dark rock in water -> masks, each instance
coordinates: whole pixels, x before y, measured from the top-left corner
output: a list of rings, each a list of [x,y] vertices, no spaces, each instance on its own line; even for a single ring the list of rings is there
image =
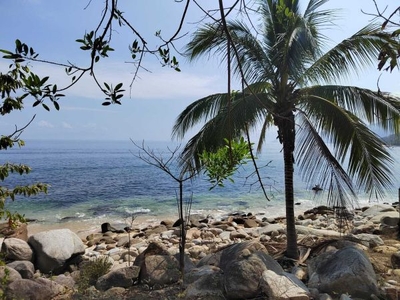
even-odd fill
[[[248,207],[249,205],[250,204],[246,201],[235,201],[234,204],[236,205]]]
[[[242,211],[236,211],[229,213],[229,216],[240,216],[245,217],[246,215],[246,213]]]
[[[25,219],[27,223],[34,222],[38,222],[38,219],[25,218]]]
[[[72,216],[69,216],[61,218],[60,222],[65,222],[74,220],[78,219],[78,217]]]
[[[115,228],[109,223],[103,223],[101,226],[101,232],[104,233],[108,232],[109,231],[117,233],[124,233],[124,230],[119,230]]]
[[[333,209],[329,207],[322,205],[317,207],[316,207],[312,209],[308,210],[304,212],[304,215],[311,214],[317,215],[327,214],[331,214],[333,213]]]
[[[296,202],[295,205],[301,205],[301,203],[300,202]]]

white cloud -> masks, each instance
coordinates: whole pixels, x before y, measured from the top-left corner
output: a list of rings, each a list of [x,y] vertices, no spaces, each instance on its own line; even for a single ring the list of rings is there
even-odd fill
[[[96,129],[98,127],[96,123],[89,122],[91,123],[87,123],[83,125],[83,128],[90,129]]]
[[[99,108],[98,109],[92,108],[83,107],[67,106],[62,105],[61,108],[62,110],[71,111],[83,111],[94,112],[111,113],[117,113],[117,111],[113,110],[112,110],[108,107],[107,109],[103,109]]]
[[[42,120],[37,123],[39,127],[52,128],[56,127],[55,126],[49,122]]]
[[[157,64],[149,68],[155,72],[140,71],[138,79],[132,84],[131,99],[155,99],[159,100],[166,99],[196,99],[214,93],[226,90],[225,81],[221,74],[214,72],[210,75],[205,75],[193,68],[187,66],[181,72],[177,72],[171,69],[163,69]],[[100,83],[106,82],[115,85],[122,81],[123,84],[125,99],[130,97],[130,86],[133,75],[131,65],[120,62],[114,62],[105,60],[103,64],[97,68],[96,76]],[[60,99],[60,104],[63,109],[74,109],[62,106],[63,98],[74,97],[95,99],[99,101],[104,101],[105,96],[100,90],[94,81],[92,77],[87,74],[80,79],[80,81],[63,93],[67,96]],[[49,83],[56,83],[59,88],[63,88],[67,86],[71,83],[71,77],[67,76],[63,67],[46,64],[35,64],[31,70],[41,76],[50,76]],[[0,68],[7,68],[6,64],[0,61]]]
[[[70,124],[66,122],[62,122],[62,127],[66,129],[72,129],[73,128]]]

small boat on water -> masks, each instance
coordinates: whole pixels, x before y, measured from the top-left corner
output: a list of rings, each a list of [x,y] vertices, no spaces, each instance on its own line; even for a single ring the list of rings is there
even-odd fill
[[[313,191],[318,192],[322,190],[323,190],[321,186],[318,184],[316,184],[312,189]]]

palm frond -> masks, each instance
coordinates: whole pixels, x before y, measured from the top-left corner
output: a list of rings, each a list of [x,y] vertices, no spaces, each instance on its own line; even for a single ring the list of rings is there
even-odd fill
[[[183,160],[189,162],[199,168],[201,167],[198,157],[204,150],[211,151],[215,150],[224,145],[224,139],[236,138],[244,135],[249,128],[254,128],[264,121],[273,107],[274,103],[267,93],[250,94],[246,93],[233,93],[231,104],[223,109],[219,109],[213,117],[208,119],[200,131],[187,143],[183,152]],[[185,133],[179,126],[185,127],[192,122],[192,112],[188,110],[188,116],[184,116],[185,110],[181,115],[182,122],[177,122],[174,127],[174,133]],[[273,126],[273,119],[269,116],[269,126]],[[199,116],[206,114],[200,113],[196,113],[196,121]],[[209,109],[205,105],[203,109]],[[227,95],[223,96],[226,100]]]
[[[197,100],[186,107],[184,111],[181,112],[177,118],[172,130],[172,136],[179,139],[184,137],[187,131],[199,123],[207,120],[214,117],[220,113],[222,109],[226,108],[228,101],[228,95],[225,93],[220,93],[218,94],[213,94]]]
[[[400,133],[400,98],[387,93],[377,92],[362,88],[351,86],[326,85],[322,86],[315,86],[301,89],[303,94],[313,95],[328,99],[344,109],[349,111],[358,116],[361,120],[377,127],[397,133]]]
[[[337,159],[333,155],[328,147],[323,140],[314,126],[304,113],[300,112],[296,117],[301,122],[296,132],[297,140],[296,144],[299,146],[296,151],[296,156],[303,179],[310,183],[317,183],[325,189],[329,188],[328,201],[328,205],[346,207],[355,202],[356,196],[356,192],[352,184],[352,181]]]
[[[385,192],[385,188],[391,185],[393,179],[392,170],[393,161],[382,140],[365,125],[362,120],[355,115],[350,111],[338,106],[333,100],[314,95],[308,94],[303,100],[301,108],[320,135],[326,138],[327,142],[332,144],[335,154],[336,159],[342,163],[346,162],[349,176],[353,176],[358,187],[364,188],[366,192],[382,197]]]
[[[349,38],[341,42],[318,59],[315,63],[310,66],[304,74],[304,79],[312,83],[328,83],[334,81],[339,81],[348,78],[349,75],[358,74],[367,67],[376,64],[376,59],[384,45],[392,45],[396,47],[395,42],[389,33],[381,32],[380,25],[371,23]]]

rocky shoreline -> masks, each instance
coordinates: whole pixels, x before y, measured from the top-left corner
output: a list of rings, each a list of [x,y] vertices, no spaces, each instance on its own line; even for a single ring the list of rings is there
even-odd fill
[[[36,233],[30,236],[22,229],[3,240],[1,251],[7,264],[0,267],[1,289],[7,299],[299,299],[400,299],[400,243],[397,239],[399,218],[399,212],[392,205],[375,205],[351,212],[321,206],[305,212],[297,217],[296,226],[301,259],[295,261],[285,258],[283,250],[286,244],[285,219],[235,212],[217,221],[210,216],[190,215],[186,239],[184,273],[180,272],[179,256],[180,231],[175,221],[167,219],[145,227],[133,224],[132,228],[116,228],[104,223],[98,231],[83,237],[68,229],[56,229]],[[83,286],[82,281],[90,261],[98,268],[108,266],[105,274]]]

